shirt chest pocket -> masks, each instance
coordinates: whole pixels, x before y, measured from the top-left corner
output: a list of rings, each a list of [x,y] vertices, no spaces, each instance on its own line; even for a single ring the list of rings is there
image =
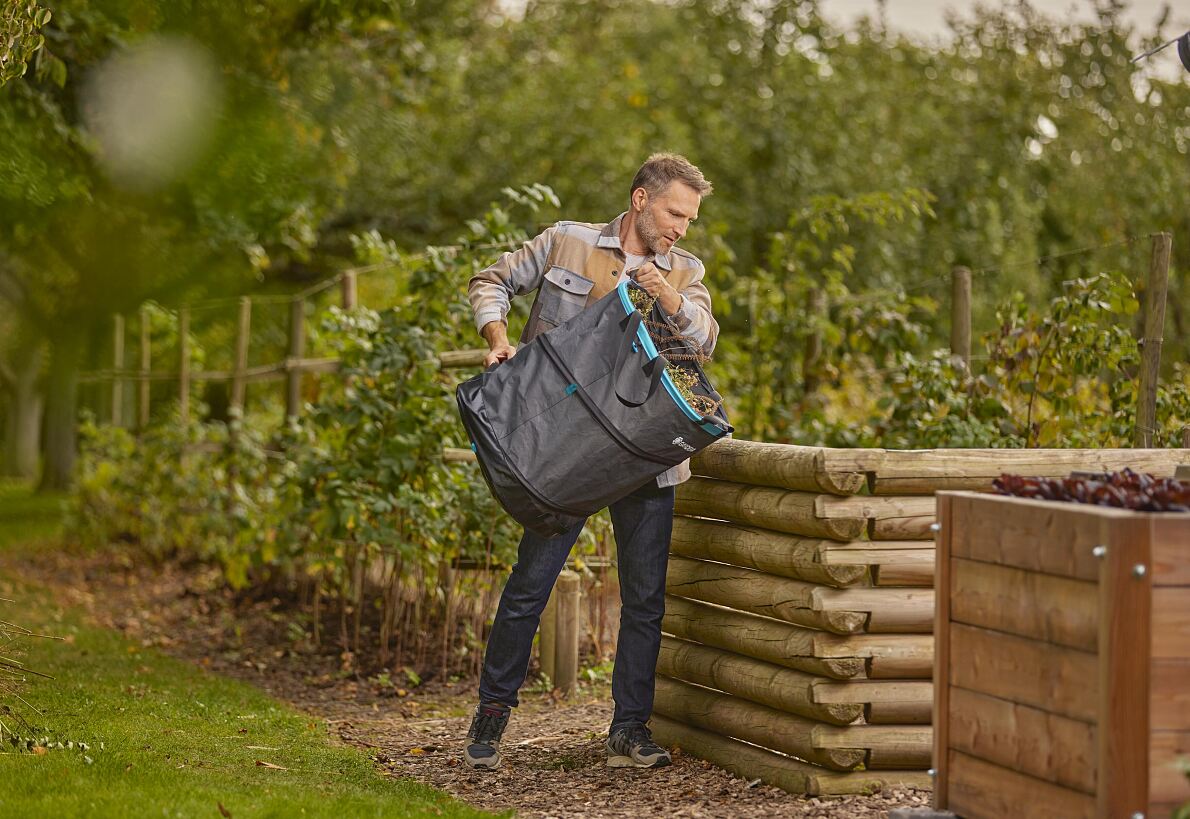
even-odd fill
[[[547,269],[539,296],[541,318],[555,326],[559,325],[579,314],[585,308],[588,296],[594,285],[592,280],[557,266]]]

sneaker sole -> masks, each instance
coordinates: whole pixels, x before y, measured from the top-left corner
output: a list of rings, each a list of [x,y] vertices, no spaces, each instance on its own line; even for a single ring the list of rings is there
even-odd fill
[[[639,761],[629,756],[614,755],[607,758],[607,766],[613,768],[656,768],[668,766],[672,764],[671,758],[666,757],[660,757],[652,762],[645,762]]]
[[[499,766],[501,759],[499,755],[488,758],[472,758],[464,752],[464,761],[471,769],[493,769]]]

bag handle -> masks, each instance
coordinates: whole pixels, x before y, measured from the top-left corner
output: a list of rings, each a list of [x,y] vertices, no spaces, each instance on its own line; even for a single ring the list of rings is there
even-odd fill
[[[629,356],[637,352],[642,352],[637,339],[638,331],[644,320],[639,311],[633,311],[620,324],[624,331],[613,372],[615,391],[618,398],[627,406],[639,406],[650,399],[659,385],[666,362],[660,355],[641,366],[641,370],[649,376],[647,389],[642,393],[639,379],[633,378],[633,366],[628,360]]]

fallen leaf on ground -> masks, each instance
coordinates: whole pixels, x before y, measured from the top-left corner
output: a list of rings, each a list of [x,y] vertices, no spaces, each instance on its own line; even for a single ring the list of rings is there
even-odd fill
[[[290,769],[284,767],[260,760],[256,760],[255,763],[256,766],[264,767],[270,769],[286,771]]]

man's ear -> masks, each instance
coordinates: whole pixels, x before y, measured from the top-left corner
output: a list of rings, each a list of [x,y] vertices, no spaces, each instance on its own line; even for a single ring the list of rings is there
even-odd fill
[[[647,205],[649,196],[647,191],[642,187],[636,189],[632,192],[631,201],[633,207],[638,213],[643,211]]]

